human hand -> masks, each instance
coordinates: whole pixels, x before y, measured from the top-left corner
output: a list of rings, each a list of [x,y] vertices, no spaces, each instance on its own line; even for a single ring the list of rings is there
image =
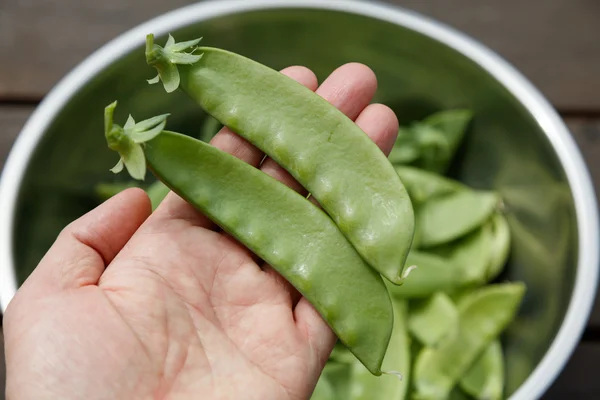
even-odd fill
[[[7,372],[7,399],[182,399],[195,398],[218,399],[308,399],[336,340],[333,333],[311,304],[277,273],[174,193],[170,193],[152,215],[148,196],[140,189],[128,189],[66,227],[54,244],[11,302],[4,317]],[[383,105],[369,104],[376,89],[376,79],[372,71],[360,64],[347,64],[335,70],[319,88],[314,74],[304,67],[289,67],[282,72],[320,94],[356,122],[386,154],[391,150],[398,130],[398,122],[393,112]],[[228,129],[224,129],[210,142],[215,146],[238,157],[305,195],[305,190],[284,170],[268,157],[261,165],[264,154]]]

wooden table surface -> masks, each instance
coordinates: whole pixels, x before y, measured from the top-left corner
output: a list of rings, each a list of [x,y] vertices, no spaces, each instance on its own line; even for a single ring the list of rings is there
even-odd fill
[[[393,3],[428,15],[467,33],[491,48],[509,61],[537,86],[559,111],[570,128],[585,158],[596,185],[596,194],[600,185],[600,22],[600,1],[594,0],[453,0],[388,0]],[[189,0],[1,0],[0,5],[0,169],[13,142],[28,116],[54,84],[89,54],[117,35],[150,18],[193,1]],[[596,376],[600,368],[600,301],[597,301],[582,340],[567,366],[546,395],[544,399],[600,399],[600,379]],[[0,357],[0,390],[4,393],[4,357]]]

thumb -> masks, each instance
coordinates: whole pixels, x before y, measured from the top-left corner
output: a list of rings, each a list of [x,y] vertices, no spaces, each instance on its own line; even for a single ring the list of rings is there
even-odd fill
[[[52,246],[23,285],[22,290],[31,290],[36,297],[67,289],[72,289],[90,285],[96,285],[106,267],[125,245],[134,233],[151,213],[151,206],[149,198],[143,190],[136,188],[132,188],[124,191],[109,199],[102,204],[73,222],[63,229]]]

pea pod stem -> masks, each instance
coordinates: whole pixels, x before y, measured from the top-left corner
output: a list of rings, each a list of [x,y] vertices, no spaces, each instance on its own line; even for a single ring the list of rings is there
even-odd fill
[[[156,68],[166,91],[171,92],[178,86],[209,114],[257,147],[289,172],[319,203],[368,264],[397,286],[403,282],[403,270],[414,233],[414,215],[412,204],[400,178],[385,155],[369,137],[350,119],[334,106],[312,91],[277,71],[240,55],[217,48],[195,46],[195,41],[176,43],[170,37],[165,47],[157,45],[150,34],[147,38],[146,63]],[[183,50],[200,58],[195,62],[178,55]],[[186,43],[194,44],[184,49]]]

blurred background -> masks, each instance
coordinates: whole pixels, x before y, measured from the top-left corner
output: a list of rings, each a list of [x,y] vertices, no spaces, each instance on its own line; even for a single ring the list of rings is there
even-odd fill
[[[547,97],[565,120],[581,150],[594,180],[597,194],[600,181],[600,26],[600,2],[596,0],[478,0],[389,0],[383,2],[414,10],[452,26],[488,46],[515,66]],[[91,53],[118,35],[152,17],[193,2],[189,0],[105,0],[101,2],[88,0],[0,0],[0,167],[2,166],[14,140],[28,117],[51,88],[68,72]],[[596,376],[600,368],[600,304],[598,300],[581,342],[566,368],[544,398],[551,399],[577,398],[582,399],[600,399],[600,381]],[[4,367],[0,362],[0,387],[3,399]]]

